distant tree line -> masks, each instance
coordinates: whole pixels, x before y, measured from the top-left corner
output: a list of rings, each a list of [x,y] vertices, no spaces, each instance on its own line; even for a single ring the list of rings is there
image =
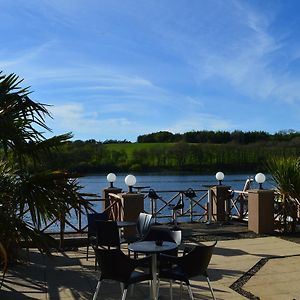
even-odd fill
[[[200,172],[204,173],[216,171],[220,169],[227,172],[256,172],[265,170],[265,166],[268,159],[272,157],[300,157],[300,141],[299,137],[294,137],[293,139],[271,140],[267,142],[263,141],[245,144],[233,143],[217,144],[219,143],[189,143],[182,141],[175,143],[104,143],[93,141],[79,141],[67,142],[61,147],[60,152],[52,155],[51,159],[44,158],[42,168],[60,168],[81,173],[87,173],[108,172],[112,171],[119,172],[124,172],[173,171]]]
[[[274,134],[271,134],[264,131],[249,131],[245,132],[237,130],[232,132],[224,131],[191,131],[181,134],[178,133],[174,134],[170,132],[166,131],[161,131],[149,134],[146,134],[138,136],[137,141],[139,143],[177,143],[179,142],[196,143],[225,144],[230,143],[245,145],[253,143],[264,142],[275,142],[290,141],[297,138],[300,139],[300,132],[291,129],[287,130],[280,131]]]
[[[74,144],[78,145],[87,144],[95,144],[93,145],[100,144],[129,144],[132,142],[125,139],[123,140],[109,139],[102,141],[97,141],[94,139],[90,139],[85,141],[80,140],[76,140],[75,139]]]

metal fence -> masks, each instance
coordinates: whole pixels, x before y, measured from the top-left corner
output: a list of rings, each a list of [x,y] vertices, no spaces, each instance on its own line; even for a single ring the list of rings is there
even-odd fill
[[[144,195],[144,202],[145,212],[149,213],[154,217],[154,222],[159,223],[190,222],[206,222],[207,224],[217,221],[214,209],[217,199],[213,196],[210,188],[205,189],[190,189],[182,191],[176,190],[158,190],[153,193],[141,191],[138,191]],[[109,205],[103,203],[108,200],[103,199],[99,196],[90,197],[86,195],[85,199],[91,203],[91,208],[89,212],[82,207],[76,210],[71,208],[67,215],[47,223],[39,230],[46,232],[63,235],[66,233],[79,234],[87,232],[87,213],[106,211],[111,219],[121,220],[124,213],[124,209],[121,195],[109,194]],[[293,231],[300,220],[300,204],[298,200],[288,202],[284,203],[280,195],[275,193],[274,202],[274,222],[276,230]],[[234,190],[228,190],[228,196],[225,200],[225,207],[226,221],[235,220],[244,221],[248,221],[248,191]]]
[[[208,189],[190,189],[185,191],[171,190],[160,190],[156,191],[157,198],[147,192],[141,192],[144,196],[145,212],[149,213],[153,216],[155,223],[169,223],[174,222],[175,217],[181,222],[207,222],[214,221],[215,217],[211,207],[214,200],[211,196]],[[77,210],[71,208],[67,215],[56,219],[44,225],[40,230],[44,232],[59,233],[63,232],[68,233],[82,233],[87,231],[87,219],[86,215],[88,212],[81,207]],[[104,200],[100,196],[86,197],[86,201],[91,202],[91,209],[88,213],[95,212],[106,211],[111,219],[119,220],[123,214],[123,207],[121,197],[115,194],[109,194],[110,203],[104,210]],[[235,196],[230,199],[230,207],[228,211],[228,216],[239,220],[246,219],[247,215],[247,192],[238,191],[234,191]],[[179,207],[176,211],[176,216],[174,208]]]

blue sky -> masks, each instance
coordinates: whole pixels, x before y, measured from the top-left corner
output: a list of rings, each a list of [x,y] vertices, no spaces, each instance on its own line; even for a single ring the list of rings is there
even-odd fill
[[[138,135],[164,130],[179,133],[194,130],[264,130],[272,133],[286,129],[300,130],[300,1],[294,0],[235,1],[231,0],[48,0],[0,0],[0,70],[7,74],[13,72],[25,79],[24,86],[31,86],[33,100],[53,105],[49,108],[55,120],[47,120],[55,135],[72,131],[75,139],[115,139],[135,141]]]

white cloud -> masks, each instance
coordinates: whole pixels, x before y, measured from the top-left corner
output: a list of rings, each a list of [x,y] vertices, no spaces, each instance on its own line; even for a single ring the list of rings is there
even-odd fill
[[[211,53],[207,52],[206,57],[198,67],[200,81],[209,78],[218,77],[227,81],[231,86],[242,94],[253,98],[257,100],[274,101],[274,99],[284,102],[295,102],[300,100],[299,94],[295,93],[295,86],[300,85],[300,80],[285,72],[285,70],[280,71],[275,69],[273,65],[281,58],[277,55],[283,50],[284,45],[280,40],[276,40],[269,32],[273,16],[267,16],[255,11],[249,6],[244,6],[244,2],[237,2],[240,16],[240,21],[247,30],[248,27],[249,31],[244,37],[238,36],[239,44],[233,48],[231,53],[220,50]]]
[[[167,130],[174,133],[183,133],[188,131],[197,130],[227,130],[231,129],[235,127],[230,120],[222,119],[216,115],[196,113],[188,113],[181,118],[175,121],[171,126],[166,129]]]
[[[132,136],[132,129],[135,125],[134,122],[129,121],[126,117],[122,118],[116,118],[98,119],[97,113],[90,112],[86,112],[83,106],[84,105],[71,103],[70,104],[58,105],[49,109],[54,119],[54,122],[50,122],[52,126],[55,129],[59,128],[61,132],[72,131],[76,137],[83,136],[87,138],[103,137],[102,140],[107,139],[113,138],[117,138],[121,139],[121,136],[125,133]],[[122,133],[120,133],[120,129],[122,129]]]
[[[277,18],[276,11],[256,6],[252,1],[192,1],[188,6],[182,1],[151,2],[113,1],[105,0],[101,1],[91,0],[88,7],[84,0],[74,1],[47,0],[33,6],[34,0],[29,0],[24,4],[17,0],[10,12],[10,19],[20,25],[26,15],[30,21],[25,26],[36,28],[27,35],[13,30],[6,36],[6,22],[0,30],[4,41],[0,53],[0,64],[5,73],[14,72],[25,78],[24,85],[30,85],[34,91],[33,99],[37,98],[40,102],[54,104],[52,110],[55,118],[52,127],[61,131],[72,131],[77,135],[81,134],[95,136],[101,133],[112,137],[142,134],[165,128],[175,132],[203,129],[227,130],[248,127],[244,117],[239,117],[251,103],[255,106],[264,105],[264,112],[256,115],[256,119],[251,126],[264,126],[265,112],[274,113],[269,103],[288,103],[289,107],[296,107],[299,97],[297,92],[300,81],[290,66],[292,61],[299,58],[299,49],[295,46],[291,49],[277,28],[272,27]],[[273,8],[276,4],[267,4]],[[17,45],[15,40],[22,40]],[[285,31],[286,38],[290,32]],[[225,102],[230,104],[227,109]]]

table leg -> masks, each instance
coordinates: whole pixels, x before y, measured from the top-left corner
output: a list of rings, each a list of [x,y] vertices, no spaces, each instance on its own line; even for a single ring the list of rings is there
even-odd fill
[[[152,285],[152,296],[153,300],[156,300],[157,296],[157,255],[158,254],[154,253],[152,255],[152,274],[153,278]]]
[[[207,224],[211,224],[212,220],[212,203],[211,190],[209,187],[208,191],[208,195],[207,193],[208,199],[208,219],[206,223]]]

